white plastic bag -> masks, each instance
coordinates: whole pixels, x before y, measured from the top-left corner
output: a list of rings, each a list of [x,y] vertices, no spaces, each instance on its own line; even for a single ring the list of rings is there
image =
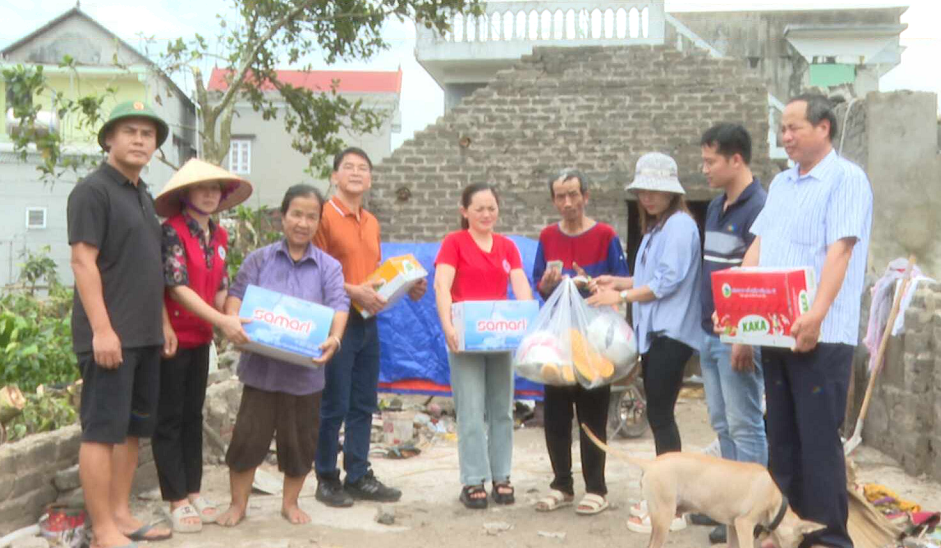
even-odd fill
[[[586,305],[573,280],[566,276],[549,298],[514,354],[514,363],[518,374],[532,381],[557,386],[573,385],[577,382],[590,389],[614,382],[627,375],[636,363],[637,351],[633,332],[624,319],[615,310],[608,308],[595,309]]]

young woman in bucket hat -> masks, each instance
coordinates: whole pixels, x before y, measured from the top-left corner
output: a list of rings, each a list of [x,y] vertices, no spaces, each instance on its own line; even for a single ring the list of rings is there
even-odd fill
[[[699,351],[701,332],[700,323],[701,241],[697,224],[690,215],[684,200],[685,192],[677,176],[677,164],[671,157],[660,153],[647,153],[637,161],[634,181],[626,188],[637,195],[643,237],[635,261],[632,278],[605,276],[595,278],[592,283],[594,293],[587,303],[598,306],[627,302],[632,304],[634,327],[642,357],[642,371],[647,400],[648,417],[655,440],[656,454],[681,450],[681,440],[675,420],[674,408],[682,384],[685,365],[694,352]],[[650,533],[650,521],[643,502],[631,508],[633,516],[628,523],[629,530]],[[677,517],[671,525],[672,531],[685,527],[685,518]]]
[[[211,215],[233,207],[246,200],[252,192],[251,184],[221,168],[198,159],[190,159],[170,180],[155,200],[155,211],[164,218],[162,246],[165,284],[165,308],[179,343],[177,354],[161,361],[159,398],[156,429],[152,445],[162,496],[170,505],[171,522],[176,533],[200,532],[203,523],[215,522],[218,509],[200,495],[202,472],[202,410],[207,382],[210,350],[214,326],[236,345],[248,342],[240,318],[221,313],[228,286],[226,268],[227,232],[211,219]]]

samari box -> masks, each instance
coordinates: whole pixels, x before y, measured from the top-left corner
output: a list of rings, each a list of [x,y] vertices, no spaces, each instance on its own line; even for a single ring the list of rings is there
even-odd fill
[[[793,347],[796,341],[791,335],[791,327],[797,318],[809,311],[815,297],[816,287],[815,271],[811,268],[783,269],[749,267],[745,268],[735,268],[714,272],[711,280],[716,311],[718,318],[718,326],[723,329],[719,339],[726,343],[739,343],[757,346]]]
[[[504,300],[502,301],[466,301],[452,304],[452,320],[458,335],[459,351],[482,351],[487,352],[516,350],[539,311],[538,303],[533,300],[526,301]]]
[[[334,314],[334,309],[316,303],[300,299],[253,285],[248,285],[239,312],[240,317],[253,320],[243,325],[251,341],[240,347],[241,350],[253,352],[290,363],[310,367],[316,367],[311,358],[318,358],[322,353],[319,347],[328,337]]]
[[[375,291],[387,301],[386,310],[404,297],[418,281],[427,276],[427,272],[412,254],[408,254],[387,259],[379,268],[368,277],[366,281],[377,280],[382,280],[382,285]],[[364,318],[371,317],[369,313],[354,303],[354,306]]]

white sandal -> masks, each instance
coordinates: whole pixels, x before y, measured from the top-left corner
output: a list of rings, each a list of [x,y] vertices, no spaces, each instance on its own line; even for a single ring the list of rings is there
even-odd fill
[[[630,506],[630,515],[636,517],[642,518],[648,514],[647,500],[641,500],[641,501]]]
[[[191,504],[187,503],[180,506],[170,512],[170,519],[174,533],[196,533],[201,531],[203,525],[202,521],[194,523],[189,523],[183,520],[190,518],[201,518]]]
[[[538,501],[535,506],[536,511],[543,512],[548,512],[556,510],[562,507],[573,505],[574,497],[570,498],[564,493],[554,489],[549,492],[549,494]]]
[[[628,519],[627,524],[628,529],[633,532],[648,534],[652,533],[652,527],[649,515],[641,516],[634,516]],[[669,529],[672,532],[678,531],[687,528],[687,523],[685,515],[676,516],[671,522]]]
[[[201,496],[193,498],[190,502],[195,509],[201,519],[202,523],[206,524],[215,523],[219,515],[218,508],[215,504]],[[210,515],[205,514],[207,510],[215,511]]]
[[[609,506],[608,501],[603,497],[596,494],[588,493],[581,499],[576,508],[576,513],[582,515],[594,515],[606,510]]]

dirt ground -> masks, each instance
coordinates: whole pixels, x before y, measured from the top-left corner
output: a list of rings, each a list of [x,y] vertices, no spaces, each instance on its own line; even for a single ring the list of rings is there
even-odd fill
[[[410,547],[447,546],[455,548],[578,546],[582,548],[646,546],[647,536],[627,531],[628,506],[639,497],[639,471],[621,462],[608,460],[607,476],[611,509],[594,517],[578,516],[570,506],[551,513],[536,513],[532,505],[548,488],[552,470],[545,449],[542,429],[517,429],[514,442],[513,481],[517,489],[517,504],[505,508],[492,505],[485,511],[466,510],[457,499],[459,488],[456,442],[439,438],[419,456],[404,460],[372,459],[378,478],[403,490],[402,500],[394,505],[395,523],[389,527],[375,522],[379,503],[359,503],[348,509],[329,508],[314,500],[316,481],[309,478],[302,494],[301,507],[313,517],[312,525],[292,526],[280,516],[280,496],[252,495],[247,519],[231,530],[212,524],[196,535],[177,535],[172,540],[153,545],[169,548],[200,547],[236,548],[249,547],[296,548]],[[881,482],[908,499],[919,502],[927,509],[941,509],[941,484],[905,475],[895,462],[873,449],[862,447],[854,455],[863,482]],[[685,450],[699,450],[714,441],[703,399],[695,396],[681,399],[676,409]],[[203,492],[224,509],[228,499],[227,470],[222,466],[208,467]],[[679,547],[708,546],[708,527],[689,526],[686,530],[670,534],[668,544]],[[653,442],[649,433],[636,440],[616,440],[611,444],[640,456],[654,457]],[[137,500],[141,517],[161,518],[161,503]],[[580,497],[582,486],[577,446],[573,446],[576,478],[576,497]]]

